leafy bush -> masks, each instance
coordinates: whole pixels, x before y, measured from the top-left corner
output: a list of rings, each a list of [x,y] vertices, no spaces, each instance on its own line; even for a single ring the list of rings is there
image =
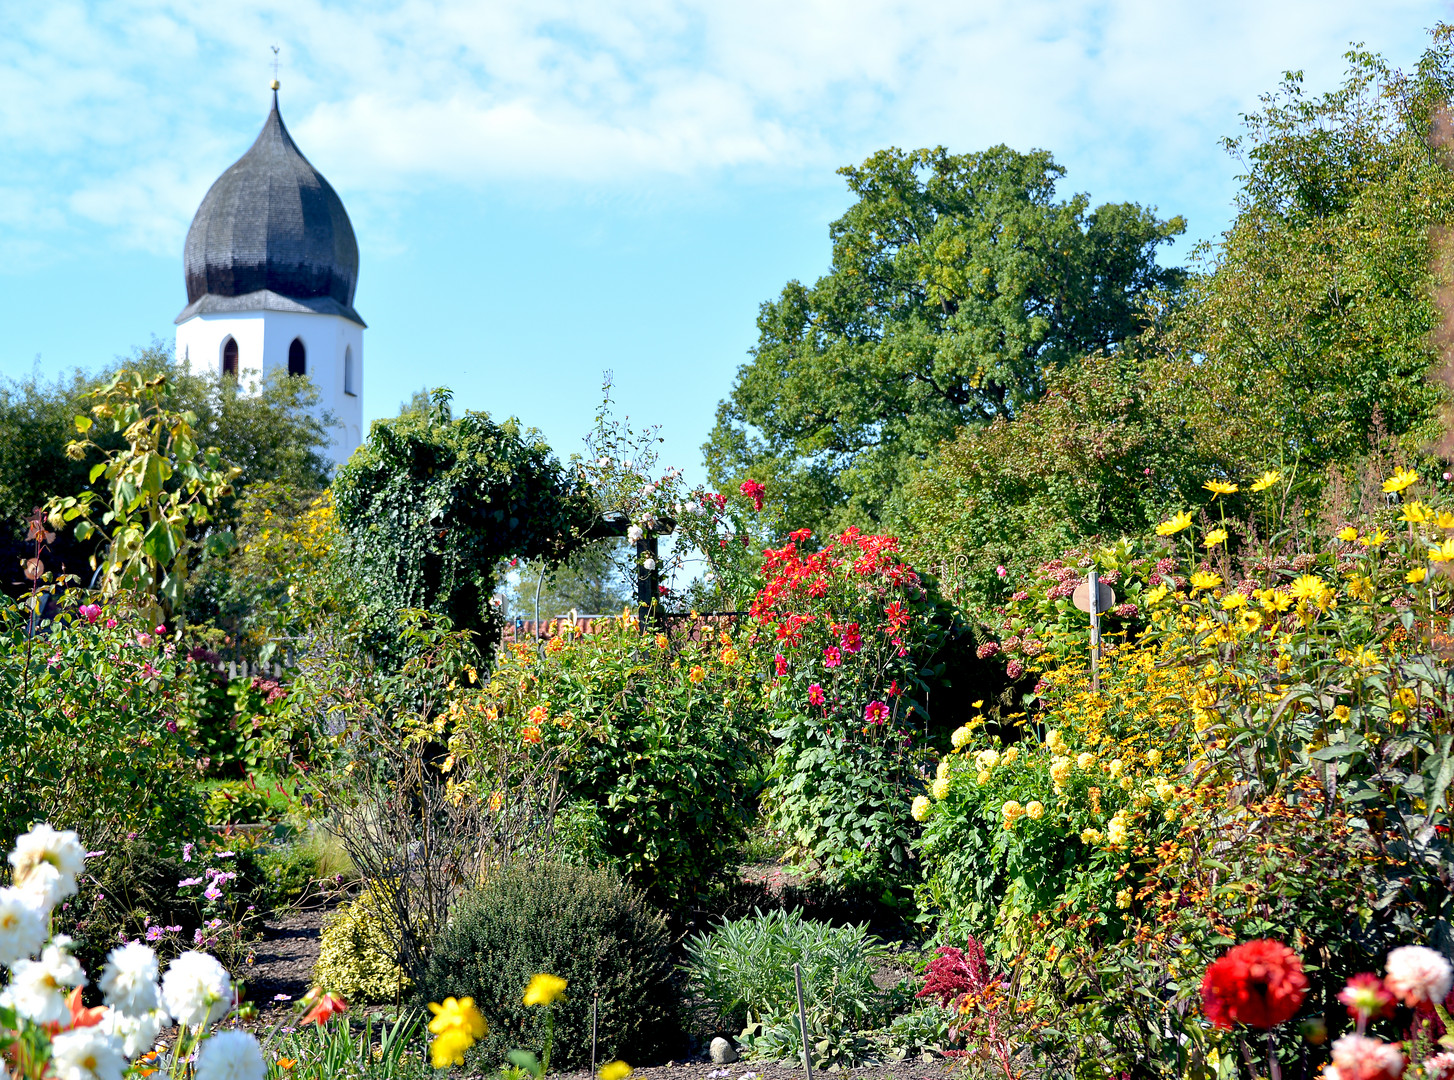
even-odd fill
[[[811,1035],[829,1037],[875,1026],[884,1020],[895,997],[880,991],[872,979],[885,947],[863,925],[838,927],[804,918],[800,912],[758,912],[751,917],[725,922],[712,931],[696,935],[686,942],[688,986],[716,1021],[755,1031],[749,1045],[771,1057],[783,1057],[784,1039],[763,1034],[796,1027],[796,1000],[793,964],[801,965],[805,1006]],[[801,1047],[801,1038],[788,1035],[785,1045]]]
[[[773,826],[783,830],[794,844],[789,853],[834,881],[885,885],[913,878],[909,846],[913,825],[907,809],[929,734],[929,700],[941,687],[940,655],[956,629],[953,618],[930,584],[899,558],[896,539],[849,530],[812,554],[801,554],[797,546],[809,538],[801,531],[784,547],[766,552],[766,582],[750,609],[755,622],[772,635],[758,645],[774,668],[768,695],[778,741],[767,796]]]
[[[496,668],[481,708],[458,713],[468,730],[508,721],[516,738],[535,746],[541,755],[564,753],[568,761],[559,778],[567,799],[587,808],[566,813],[590,847],[602,853],[631,883],[648,890],[655,903],[680,907],[728,870],[729,856],[752,819],[754,766],[765,737],[759,676],[752,668],[743,641],[719,624],[696,623],[691,631],[701,639],[672,641],[664,634],[638,631],[634,618],[625,616],[600,623],[591,635],[552,637],[540,656],[532,645],[516,645]],[[469,745],[462,737],[451,748]]]
[[[7,718],[0,726],[0,844],[7,843],[38,819],[85,833],[98,848],[110,850],[130,833],[145,834],[159,844],[201,835],[204,830],[193,753],[180,729],[196,684],[206,673],[165,635],[124,602],[92,607],[72,593],[61,600],[62,612],[33,637],[28,634],[26,611],[20,607],[0,611],[0,712]]]
[[[366,889],[359,897],[343,905],[325,921],[313,977],[314,985],[352,1002],[397,1002],[412,985],[399,964],[397,945],[391,934],[387,910],[371,890]]]
[[[421,995],[431,1001],[471,995],[491,1026],[482,1051],[493,1065],[512,1047],[541,1047],[545,1033],[542,1009],[523,1005],[522,996],[531,977],[543,971],[567,980],[566,994],[555,1006],[554,1064],[565,1069],[589,1063],[591,1003],[599,997],[597,1060],[649,1061],[663,1050],[674,1031],[676,995],[665,919],[648,905],[643,895],[609,872],[547,864],[517,871],[492,881],[460,902],[435,941]]]

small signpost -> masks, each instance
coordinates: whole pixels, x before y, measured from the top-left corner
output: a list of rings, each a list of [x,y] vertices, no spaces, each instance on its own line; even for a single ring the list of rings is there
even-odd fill
[[[1076,588],[1072,596],[1074,607],[1090,614],[1090,661],[1093,693],[1099,693],[1100,629],[1100,614],[1114,606],[1116,598],[1112,588],[1099,580],[1097,569],[1091,568],[1087,579]]]

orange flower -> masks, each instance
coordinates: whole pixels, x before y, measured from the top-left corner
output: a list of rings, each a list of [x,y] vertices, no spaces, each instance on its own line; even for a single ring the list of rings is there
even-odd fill
[[[286,1071],[291,1071],[296,1065],[296,1059],[292,1059],[279,1057],[276,1063],[279,1069]]]
[[[300,1024],[314,1023],[321,1026],[334,1016],[345,1013],[348,1009],[345,1000],[337,995],[319,992],[315,990],[308,995],[318,994],[314,1003],[301,1019]]]
[[[549,718],[549,709],[548,704],[539,704],[532,708],[528,714],[528,720],[530,724],[538,726],[547,722]]]
[[[690,671],[688,677],[693,684],[699,685],[706,679],[706,673],[704,668],[700,665],[696,665]]]
[[[527,725],[522,729],[521,736],[523,742],[537,744],[541,742],[541,733],[539,727],[532,725]]]

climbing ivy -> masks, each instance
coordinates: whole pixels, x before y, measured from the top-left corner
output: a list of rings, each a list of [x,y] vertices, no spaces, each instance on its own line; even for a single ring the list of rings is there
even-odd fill
[[[451,417],[449,389],[436,389],[431,396],[431,408],[374,423],[365,443],[338,472],[333,487],[337,519],[345,534],[354,581],[361,594],[370,645],[384,661],[403,659],[397,613],[405,608],[423,609],[447,618],[455,628],[473,632],[486,655],[499,626],[491,605],[502,560],[513,557],[559,561],[580,547],[596,515],[594,504],[575,473],[563,468],[536,429],[523,429],[514,418],[497,425],[486,413],[469,411],[457,419]]]

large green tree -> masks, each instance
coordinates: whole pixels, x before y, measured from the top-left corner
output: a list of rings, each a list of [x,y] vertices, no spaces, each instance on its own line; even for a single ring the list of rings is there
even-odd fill
[[[944,150],[880,150],[860,166],[841,169],[857,202],[831,228],[832,270],[810,287],[792,280],[777,300],[762,304],[752,362],[741,368],[705,450],[712,480],[726,488],[748,477],[768,483],[770,503],[787,527],[876,523],[923,458],[962,426],[1010,418],[1042,395],[1050,375],[1091,350],[1114,350],[1139,331],[1144,297],[1179,288],[1183,274],[1157,265],[1156,250],[1185,229],[1181,217],[1164,220],[1136,203],[1107,204],[1092,210],[1087,195],[1056,199],[1056,185],[1064,171],[1047,152],[1020,153],[1001,145],[982,152],[956,155]]]

